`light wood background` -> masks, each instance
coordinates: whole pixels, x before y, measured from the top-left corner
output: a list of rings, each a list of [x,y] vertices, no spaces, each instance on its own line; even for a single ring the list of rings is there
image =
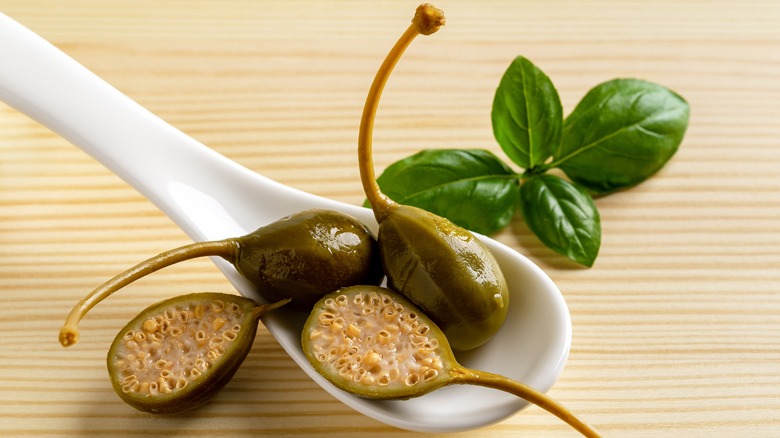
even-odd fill
[[[604,234],[600,255],[593,269],[580,269],[540,245],[519,218],[496,237],[532,259],[548,272],[564,293],[573,317],[573,343],[569,362],[551,394],[611,437],[780,437],[780,59],[780,2],[772,0],[548,1],[440,1],[449,23],[438,35],[414,44],[388,84],[376,123],[376,170],[423,148],[482,147],[503,155],[492,137],[489,114],[495,86],[512,59],[522,53],[546,71],[558,88],[567,113],[593,85],[617,77],[638,77],[664,84],[686,97],[693,108],[689,131],[678,153],[660,173],[637,188],[598,200]],[[201,290],[233,290],[209,261],[192,261],[146,278],[97,308],[82,323],[82,342],[66,351],[57,344],[57,332],[71,306],[88,291],[117,272],[153,254],[189,242],[183,233],[131,188],[73,146],[9,107],[0,106],[0,435],[189,436],[404,436],[409,434],[368,419],[337,402],[303,374],[262,327],[248,359],[228,387],[203,409],[177,417],[155,417],[134,411],[119,400],[107,379],[103,358],[116,331],[142,308],[165,297]],[[33,29],[133,98],[185,132],[249,168],[290,186],[348,203],[363,202],[354,149],[364,95],[383,56],[407,25],[416,1],[187,1],[0,0],[0,10]],[[564,424],[533,406],[503,422],[462,437],[575,436]]]

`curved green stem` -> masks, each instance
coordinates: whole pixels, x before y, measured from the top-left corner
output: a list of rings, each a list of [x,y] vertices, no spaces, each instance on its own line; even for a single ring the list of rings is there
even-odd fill
[[[596,429],[580,420],[566,407],[543,393],[529,386],[505,377],[491,373],[460,367],[454,370],[452,383],[463,384],[471,384],[501,390],[515,395],[527,401],[536,405],[554,415],[572,427],[586,437],[593,438],[602,437]]]
[[[60,331],[59,340],[63,347],[67,347],[76,343],[79,337],[78,324],[89,310],[116,291],[133,282],[153,272],[182,261],[207,256],[219,256],[234,264],[239,250],[239,242],[233,238],[220,241],[197,242],[167,251],[144,261],[121,273],[99,286],[74,306]]]
[[[267,312],[271,311],[291,302],[291,298],[286,298],[281,300],[271,303],[259,305],[256,306],[253,311],[253,317],[258,319]]]
[[[382,221],[393,204],[389,198],[382,193],[376,181],[372,155],[372,138],[374,121],[380,97],[390,75],[406,49],[418,34],[428,35],[437,31],[444,23],[444,17],[442,11],[428,4],[423,4],[418,7],[411,24],[392,48],[381,65],[373,81],[368,93],[362,114],[358,139],[359,169],[364,190],[378,222]]]

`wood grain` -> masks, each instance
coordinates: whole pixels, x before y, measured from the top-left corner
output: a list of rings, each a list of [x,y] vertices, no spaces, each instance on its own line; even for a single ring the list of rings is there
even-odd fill
[[[551,394],[610,436],[769,437],[780,435],[780,48],[780,1],[536,1],[441,1],[449,22],[442,32],[412,46],[390,82],[378,114],[375,145],[377,170],[422,148],[481,147],[502,154],[492,137],[489,114],[494,90],[509,61],[521,54],[531,59],[553,78],[568,113],[591,86],[615,77],[638,77],[664,84],[686,97],[692,108],[691,125],[680,151],[660,173],[635,189],[598,199],[604,235],[600,256],[592,269],[579,269],[540,245],[519,218],[496,236],[543,267],[563,291],[573,317],[573,343],[569,362]],[[74,348],[61,350],[55,338],[68,310],[82,295],[117,272],[159,251],[187,243],[187,237],[140,195],[73,146],[9,107],[0,104],[0,364],[0,435],[15,436],[214,436],[218,434],[252,436],[406,436],[405,432],[377,423],[341,405],[307,378],[262,327],[249,358],[228,387],[204,409],[176,417],[151,417],[125,406],[113,392],[105,372],[105,353],[117,329],[148,304],[176,294],[201,290],[232,291],[230,285],[208,261],[192,261],[145,278],[94,310],[83,323],[82,341]],[[1,0],[0,10],[33,29],[146,107],[189,134],[249,168],[290,186],[355,205],[363,200],[354,153],[357,129],[365,93],[382,57],[408,22],[416,2],[300,1],[111,1]],[[532,407],[501,423],[462,436],[494,437],[575,435],[553,417]]]

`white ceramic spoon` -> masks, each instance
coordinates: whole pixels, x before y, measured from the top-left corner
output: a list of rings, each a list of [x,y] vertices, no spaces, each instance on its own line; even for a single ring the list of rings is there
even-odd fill
[[[220,155],[169,125],[112,87],[52,45],[7,16],[0,14],[0,99],[54,131],[89,154],[123,179],[164,212],[195,241],[220,239],[244,234],[289,214],[311,208],[326,208],[343,211],[363,221],[376,231],[376,223],[370,210],[325,199],[290,188],[259,175]],[[570,348],[571,324],[567,307],[559,290],[542,270],[515,251],[493,240],[480,236],[497,257],[510,286],[510,311],[507,321],[495,338],[483,347],[457,357],[463,365],[504,375],[545,392],[552,386],[563,368]],[[333,396],[359,412],[392,426],[417,431],[436,432],[468,430],[501,421],[528,404],[506,393],[477,387],[447,387],[425,396],[405,401],[371,401],[353,396],[335,388],[313,369],[300,350],[300,332],[306,315],[280,308],[263,318],[263,323],[284,349],[309,376]],[[262,301],[254,289],[228,264],[217,259],[218,266],[241,294]]]

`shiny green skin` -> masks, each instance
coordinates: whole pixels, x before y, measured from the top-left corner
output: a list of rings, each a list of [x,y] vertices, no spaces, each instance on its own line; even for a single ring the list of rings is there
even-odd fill
[[[261,312],[256,312],[257,305],[254,301],[240,296],[220,293],[194,293],[165,300],[148,307],[129,322],[116,336],[107,355],[107,367],[114,390],[124,402],[140,411],[157,414],[173,414],[197,408],[205,404],[221,389],[229,382],[248,354],[254,341]],[[133,393],[128,394],[122,391],[120,371],[115,368],[113,361],[117,348],[123,341],[124,334],[130,330],[139,331],[147,319],[181,303],[209,306],[216,300],[239,304],[243,316],[241,333],[226,349],[218,364],[204,372],[196,382],[191,381],[189,385],[183,389],[166,394],[159,394],[155,397],[143,396]]]
[[[390,208],[380,224],[378,235],[381,261],[391,289],[398,291],[420,307],[430,319],[434,321],[445,334],[453,350],[463,351],[473,349],[485,343],[500,329],[507,315],[509,296],[508,285],[493,255],[473,234],[444,218],[418,208],[404,205],[395,205]]]
[[[378,284],[383,276],[379,260],[376,240],[366,226],[350,216],[335,211],[315,209],[295,214],[268,225],[246,236],[237,239],[240,248],[234,263],[239,272],[256,286],[259,293],[271,302],[291,297],[291,305],[299,309],[308,310],[323,295],[343,287],[359,284]]]

